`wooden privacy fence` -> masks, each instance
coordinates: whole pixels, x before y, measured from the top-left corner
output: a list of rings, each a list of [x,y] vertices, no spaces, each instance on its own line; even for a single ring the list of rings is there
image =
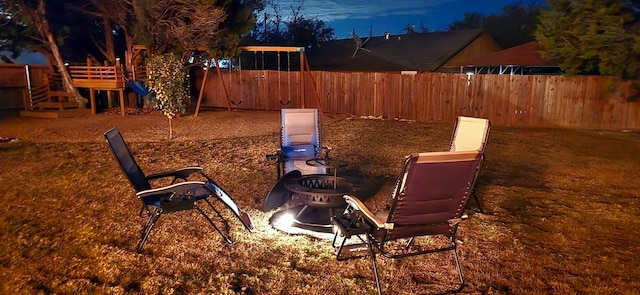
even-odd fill
[[[226,107],[227,101],[221,83],[226,83],[228,96],[237,103],[243,101],[234,107],[241,109],[274,110],[299,107],[319,107],[316,101],[317,94],[323,112],[363,116],[374,116],[424,121],[453,121],[459,115],[483,117],[491,120],[493,124],[523,126],[551,126],[608,129],[640,129],[640,102],[628,102],[626,98],[636,93],[629,81],[619,82],[613,91],[608,90],[612,84],[612,78],[597,76],[504,75],[477,75],[438,73],[422,73],[411,75],[396,73],[331,72],[315,71],[305,75],[305,96],[299,94],[300,72],[288,72],[248,70],[238,71],[222,71],[222,79],[215,74],[209,76],[206,86],[203,90],[203,106]],[[203,73],[195,73],[195,85],[199,87]],[[304,105],[300,98],[305,97]]]

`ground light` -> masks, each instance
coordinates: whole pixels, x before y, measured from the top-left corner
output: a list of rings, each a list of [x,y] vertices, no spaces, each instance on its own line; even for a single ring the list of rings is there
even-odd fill
[[[289,234],[301,234],[324,239],[332,239],[334,234],[331,222],[331,217],[344,211],[346,205],[343,196],[353,191],[353,186],[351,182],[344,178],[333,175],[317,174],[312,174],[282,179],[283,186],[279,182],[269,194],[280,196],[285,195],[291,197],[288,201],[290,206],[274,213],[269,220],[270,224],[276,229]]]

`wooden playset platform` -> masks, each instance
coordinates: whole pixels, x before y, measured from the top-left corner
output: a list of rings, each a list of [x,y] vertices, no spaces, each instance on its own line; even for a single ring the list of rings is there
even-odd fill
[[[91,114],[96,114],[96,105],[95,92],[100,91],[107,91],[108,108],[113,108],[113,92],[119,95],[120,112],[124,116],[125,112],[124,97],[125,79],[123,67],[119,64],[102,66],[93,64],[88,59],[86,65],[72,65],[67,68],[71,76],[75,88],[85,88],[89,90],[89,96],[90,108],[80,107],[72,94],[63,90],[61,78],[50,74],[47,68],[24,66],[23,72],[25,76],[22,80],[24,89],[23,99],[24,103],[24,110],[20,112],[21,116],[28,117],[53,118],[73,117]]]

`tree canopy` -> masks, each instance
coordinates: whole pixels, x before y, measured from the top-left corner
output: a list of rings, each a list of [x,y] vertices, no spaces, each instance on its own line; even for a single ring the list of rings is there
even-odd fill
[[[0,49],[18,53],[22,50],[26,49],[39,52],[52,59],[52,51],[45,37],[46,33],[42,31],[42,25],[45,20],[48,25],[48,30],[53,34],[56,44],[60,47],[62,56],[66,59],[79,55],[84,58],[87,53],[95,53],[94,49],[89,46],[86,50],[78,48],[88,46],[73,46],[77,44],[90,44],[91,42],[86,32],[90,32],[95,27],[84,14],[73,13],[71,7],[81,4],[75,0],[65,1],[59,0],[37,1],[13,0],[0,0]],[[43,12],[47,15],[38,15]]]
[[[540,11],[544,6],[540,3],[533,3],[529,4],[519,3],[514,3],[504,6],[502,12],[488,15],[476,12],[465,12],[463,19],[452,22],[447,29],[452,30],[456,30],[482,28],[493,37],[496,42],[503,48],[507,48],[533,41]]]
[[[562,69],[568,74],[598,74],[615,76],[621,78],[637,78],[640,74],[640,16],[638,10],[631,1],[617,0],[550,0],[548,9],[542,11],[539,24],[536,31],[536,37],[540,44],[542,56],[548,59],[558,60]]]
[[[255,20],[254,10],[264,8],[264,0],[112,0],[108,1],[100,0],[0,0],[0,49],[17,52],[21,49],[37,50],[45,53],[50,52],[49,46],[37,33],[33,20],[26,9],[36,10],[39,2],[43,3],[46,13],[44,17],[66,61],[82,61],[88,55],[113,63],[116,55],[122,57],[124,50],[130,50],[133,44],[145,44],[152,52],[157,53],[172,51],[180,52],[201,46],[219,52],[229,52],[238,46],[242,38],[246,37]]]
[[[300,1],[297,6],[288,8],[292,11],[286,19],[284,13],[278,2],[272,1],[267,1],[267,5],[260,12],[260,19],[251,31],[251,42],[260,44],[283,45],[310,48],[318,46],[322,42],[328,41],[333,39],[335,34],[334,29],[327,26],[325,22],[315,17],[310,16],[303,13],[303,9],[304,1]]]
[[[62,76],[64,87],[72,93],[82,107],[84,100],[73,86],[71,78],[65,67],[65,62],[77,62],[89,57],[98,62],[106,61],[112,64],[126,53],[125,61],[131,60],[134,44],[143,44],[154,54],[173,52],[186,57],[188,51],[202,46],[216,54],[222,52],[228,53],[236,49],[241,39],[247,35],[255,19],[253,11],[264,6],[264,0],[64,0],[0,0],[0,49],[18,52],[24,49],[42,52]],[[126,72],[133,73],[132,65],[128,63]]]

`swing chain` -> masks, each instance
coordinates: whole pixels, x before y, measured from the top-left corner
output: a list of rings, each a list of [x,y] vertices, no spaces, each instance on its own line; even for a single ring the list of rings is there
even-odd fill
[[[287,52],[287,66],[288,86],[288,101],[285,103],[283,103],[282,99],[279,99],[280,104],[284,106],[290,104],[291,102],[291,78],[290,63],[291,65],[290,56],[290,52]],[[280,57],[280,53],[278,53],[278,60]],[[278,80],[279,84],[280,82],[280,77]],[[280,63],[279,62],[278,67],[280,67]]]
[[[237,70],[239,78],[240,89],[241,91],[242,92],[242,75],[241,77],[242,64],[241,60],[242,60],[240,56],[238,56],[238,62],[239,70]],[[243,100],[242,93],[240,95],[241,97],[240,101],[238,102],[237,102],[233,99],[229,101],[234,105],[239,105],[243,103]],[[229,68],[230,73],[232,73],[232,67],[231,58]],[[233,76],[230,76],[230,80],[231,78]]]

